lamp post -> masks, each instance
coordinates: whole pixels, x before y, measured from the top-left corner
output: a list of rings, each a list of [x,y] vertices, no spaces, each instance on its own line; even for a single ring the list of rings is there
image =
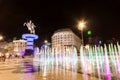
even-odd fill
[[[83,28],[84,28],[86,24],[87,23],[83,20],[79,22],[78,25],[78,29],[81,30],[82,43],[82,45],[84,45],[84,41],[83,34]]]

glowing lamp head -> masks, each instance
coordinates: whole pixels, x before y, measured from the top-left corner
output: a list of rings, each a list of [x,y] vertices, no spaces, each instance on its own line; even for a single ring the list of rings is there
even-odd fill
[[[78,25],[78,29],[82,30],[86,25],[86,22],[83,20],[79,22]]]
[[[79,25],[82,29],[85,25],[85,23],[81,22],[80,24],[79,22]]]
[[[0,35],[0,40],[4,39],[2,38],[4,37]]]
[[[46,39],[44,42],[45,44],[49,42],[47,41]]]

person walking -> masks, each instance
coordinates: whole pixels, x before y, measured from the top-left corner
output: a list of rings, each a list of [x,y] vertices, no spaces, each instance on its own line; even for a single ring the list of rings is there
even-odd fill
[[[4,63],[6,59],[6,55],[4,53],[3,58]]]

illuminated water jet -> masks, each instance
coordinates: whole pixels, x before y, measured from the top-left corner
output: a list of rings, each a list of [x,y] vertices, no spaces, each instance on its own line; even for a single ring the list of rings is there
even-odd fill
[[[65,75],[66,70],[70,70],[72,74],[72,79],[68,79],[71,80],[75,80],[76,76],[73,75],[76,73],[81,73],[84,75],[84,80],[89,80],[89,76],[96,77],[100,80],[102,79],[105,80],[119,80],[120,78],[120,67],[119,69],[120,63],[120,46],[117,42],[117,45],[113,44],[115,45],[111,44],[102,46],[92,46],[94,47],[89,46],[89,49],[84,47],[85,46],[81,46],[80,51],[80,56],[77,56],[77,52],[76,48],[72,46],[73,47],[66,47],[66,50],[65,48],[63,52],[62,49],[59,48],[59,50],[55,52],[53,50],[52,52],[50,48],[45,49],[41,49],[39,53],[38,53],[40,57],[36,57],[38,56],[37,53],[35,57],[34,58],[34,63],[36,62],[41,63],[38,65],[43,65],[46,67],[43,67],[44,72],[46,75],[47,70],[51,69],[52,70],[51,73],[55,71],[57,76],[61,75],[65,76],[66,74]],[[57,71],[60,69],[61,69],[65,72],[60,73]],[[76,72],[74,73],[72,72]]]

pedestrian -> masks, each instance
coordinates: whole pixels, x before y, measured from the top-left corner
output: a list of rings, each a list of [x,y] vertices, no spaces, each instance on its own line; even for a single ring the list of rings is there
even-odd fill
[[[6,59],[6,55],[4,53],[3,58],[4,63]]]

